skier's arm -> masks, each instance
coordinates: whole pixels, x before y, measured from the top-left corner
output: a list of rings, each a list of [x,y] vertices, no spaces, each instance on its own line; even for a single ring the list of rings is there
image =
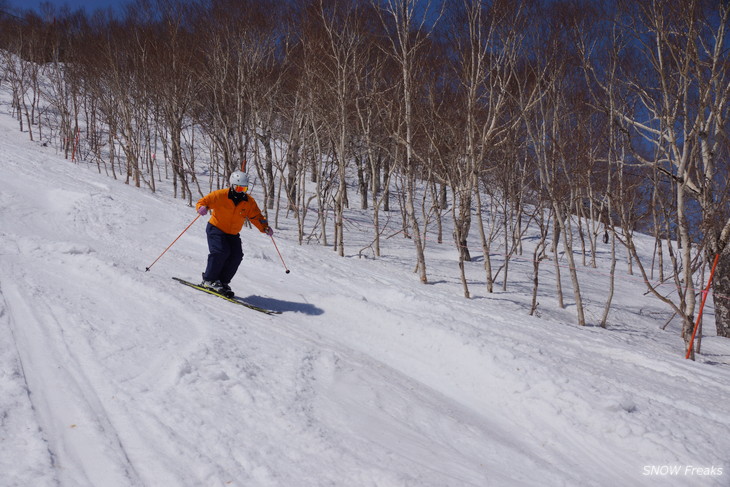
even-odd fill
[[[257,204],[253,200],[252,202],[248,218],[251,223],[258,228],[260,232],[265,233],[267,228],[269,227],[268,222],[261,212]]]
[[[213,192],[208,194],[199,200],[196,204],[196,211],[199,211],[202,206],[204,206],[211,210],[215,205],[215,192]]]

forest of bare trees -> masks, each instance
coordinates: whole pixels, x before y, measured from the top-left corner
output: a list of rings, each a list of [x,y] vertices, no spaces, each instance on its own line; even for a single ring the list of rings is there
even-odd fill
[[[259,182],[270,221],[295,220],[300,243],[318,242],[344,256],[348,240],[344,210],[357,206],[372,215],[372,245],[360,251],[379,257],[386,220],[396,219],[413,245],[415,267],[421,282],[429,282],[425,229],[437,228],[440,243],[443,220],[449,220],[465,297],[471,296],[464,268],[475,252],[483,255],[485,291],[493,292],[498,282],[507,290],[510,259],[521,254],[526,228],[538,228],[539,239],[529,259],[534,262],[534,297],[538,291],[540,266],[551,260],[558,275],[555,297],[563,306],[560,272],[566,272],[578,324],[586,324],[578,271],[581,266],[594,266],[597,246],[610,247],[615,270],[617,245],[628,250],[628,260],[617,263],[642,277],[648,289],[682,321],[685,341],[691,335],[709,265],[720,255],[713,287],[717,334],[730,338],[730,218],[728,172],[730,149],[730,2],[718,0],[620,0],[605,2],[578,0],[292,0],[138,0],[125,6],[122,13],[44,10],[11,14],[0,0],[0,82],[12,95],[12,112],[30,139],[57,146],[68,159],[92,161],[101,172],[154,192],[160,181],[171,181],[176,197],[192,203],[244,163]],[[637,249],[637,231],[656,239],[651,258]],[[601,324],[606,326],[614,284],[613,271]],[[561,250],[569,265],[558,266]]]

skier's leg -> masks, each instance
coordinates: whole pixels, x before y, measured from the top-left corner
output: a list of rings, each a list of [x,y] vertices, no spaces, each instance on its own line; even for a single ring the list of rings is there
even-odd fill
[[[230,246],[227,239],[227,235],[216,227],[208,223],[206,229],[209,251],[206,270],[203,274],[203,280],[213,282],[221,280],[221,273],[222,273],[230,254]]]
[[[219,278],[224,285],[228,285],[235,275],[242,260],[243,256],[242,246],[241,242],[240,235],[226,235],[229,253],[220,273]]]

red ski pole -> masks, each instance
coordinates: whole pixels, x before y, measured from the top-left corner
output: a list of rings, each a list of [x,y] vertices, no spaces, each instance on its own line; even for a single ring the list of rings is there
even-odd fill
[[[271,240],[274,245],[282,263],[285,269],[287,274],[291,272],[290,271],[287,267],[281,254],[277,246],[273,237],[274,236],[270,236]]]
[[[154,262],[147,267],[146,266],[146,271],[147,273],[150,269],[169,249],[197,220],[201,215],[199,213],[195,218],[178,236],[157,258]]]

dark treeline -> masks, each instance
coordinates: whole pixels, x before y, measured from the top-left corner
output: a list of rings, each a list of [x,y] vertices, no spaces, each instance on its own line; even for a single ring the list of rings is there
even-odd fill
[[[713,290],[719,335],[730,336],[730,212],[728,208],[728,99],[730,95],[730,4],[716,0],[519,1],[447,0],[442,3],[411,0],[139,0],[126,6],[123,14],[52,11],[0,17],[0,41],[5,59],[1,80],[12,90],[14,115],[32,139],[57,144],[68,158],[93,161],[101,171],[154,191],[158,182],[171,180],[176,196],[191,203],[205,190],[196,176],[210,174],[210,186],[219,186],[243,161],[262,186],[264,204],[273,222],[284,216],[297,222],[300,242],[316,240],[344,255],[347,209],[357,206],[373,214],[372,245],[359,251],[378,257],[386,219],[397,218],[404,236],[412,239],[420,281],[427,282],[426,229],[436,229],[440,243],[444,218],[452,223],[465,297],[470,295],[464,268],[475,249],[484,256],[484,280],[489,293],[498,282],[507,289],[510,258],[521,254],[526,227],[541,229],[538,243],[530,249],[534,266],[533,314],[535,310],[540,261],[552,260],[558,275],[556,297],[563,305],[559,248],[577,250],[564,252],[579,324],[585,324],[577,267],[594,265],[597,246],[611,249],[615,264],[617,245],[628,249],[627,268],[642,275],[652,293],[682,319],[685,338],[693,329],[701,283],[715,255],[721,255]],[[656,237],[651,263],[640,256],[632,236],[637,230]],[[612,274],[602,324],[606,324],[614,283]],[[664,283],[674,285],[669,298]]]

